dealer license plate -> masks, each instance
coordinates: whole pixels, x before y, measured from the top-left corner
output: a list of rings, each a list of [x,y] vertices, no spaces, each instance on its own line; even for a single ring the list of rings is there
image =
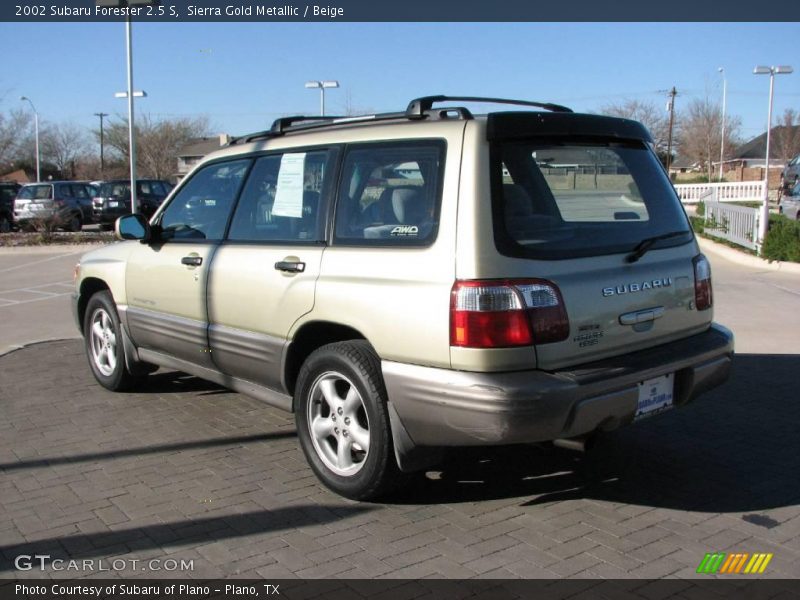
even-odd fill
[[[672,408],[673,404],[674,378],[674,374],[668,374],[639,383],[638,388],[638,404],[635,419],[645,418]]]

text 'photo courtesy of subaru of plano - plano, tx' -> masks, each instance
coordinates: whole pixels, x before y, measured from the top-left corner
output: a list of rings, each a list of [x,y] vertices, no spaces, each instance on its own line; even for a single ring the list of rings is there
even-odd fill
[[[92,206],[92,196],[95,190],[88,182],[76,181],[48,181],[48,182],[25,184],[19,191],[14,202],[14,221],[21,229],[35,229],[39,223],[46,222],[69,231],[77,232],[81,230],[83,225],[93,223]]]
[[[97,192],[92,202],[94,220],[101,225],[101,229],[110,229],[118,217],[131,213],[131,195],[130,180],[111,180],[100,182],[97,188]],[[138,212],[149,218],[153,215],[169,193],[172,188],[171,184],[162,180],[138,179],[137,184],[137,192]]]
[[[77,266],[74,310],[94,377],[109,390],[135,389],[137,381],[160,366],[186,372],[294,412],[300,445],[319,480],[342,496],[363,500],[386,493],[405,473],[436,465],[446,447],[578,440],[687,403],[727,379],[733,355],[733,334],[712,321],[711,265],[699,250],[686,215],[641,123],[575,112],[558,105],[512,100],[435,96],[413,100],[405,111],[358,118],[281,117],[268,130],[244,136],[205,158],[178,186],[148,223],[140,214],[119,218],[115,232],[125,241],[85,254]],[[463,105],[479,100],[535,108],[476,115]]]

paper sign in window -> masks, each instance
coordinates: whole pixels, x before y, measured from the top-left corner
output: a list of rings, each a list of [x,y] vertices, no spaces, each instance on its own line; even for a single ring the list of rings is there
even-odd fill
[[[278,177],[276,193],[271,215],[298,218],[302,218],[304,182],[304,165],[306,153],[287,153],[282,156]]]

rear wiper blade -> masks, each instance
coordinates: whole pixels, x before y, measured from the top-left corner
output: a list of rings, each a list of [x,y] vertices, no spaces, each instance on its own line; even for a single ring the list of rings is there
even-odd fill
[[[680,231],[675,231],[643,239],[626,258],[627,262],[632,263],[637,261],[656,243],[660,241],[688,234],[691,233],[687,230]]]

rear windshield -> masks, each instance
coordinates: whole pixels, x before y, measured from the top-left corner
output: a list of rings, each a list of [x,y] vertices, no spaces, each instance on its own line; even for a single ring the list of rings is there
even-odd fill
[[[112,182],[108,182],[101,185],[100,190],[100,197],[113,197],[126,196],[130,194],[130,183]]]
[[[493,212],[495,240],[499,250],[505,255],[543,259],[563,259],[632,251],[643,239],[675,232],[686,232],[655,243],[654,248],[685,244],[693,238],[688,222],[677,197],[655,155],[642,143],[581,143],[550,141],[496,142],[492,151]]]
[[[37,200],[50,199],[52,198],[52,186],[48,184],[44,185],[29,185],[22,187],[17,197],[23,199]]]

